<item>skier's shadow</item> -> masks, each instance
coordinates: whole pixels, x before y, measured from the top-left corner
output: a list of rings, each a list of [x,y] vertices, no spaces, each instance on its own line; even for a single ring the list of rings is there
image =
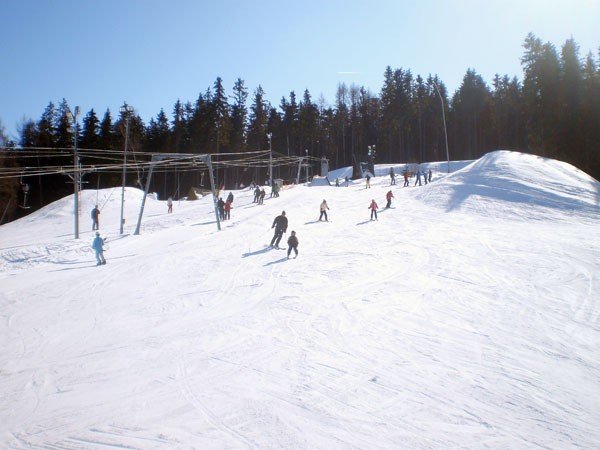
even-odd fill
[[[360,222],[355,225],[362,225],[372,222],[372,220],[365,220],[367,221]]]
[[[268,263],[264,265],[264,267],[275,264],[283,262],[288,260],[287,256],[279,259]]]
[[[273,248],[267,247],[253,252],[249,252],[242,254],[242,257],[245,258],[251,256],[253,256],[269,252]]]

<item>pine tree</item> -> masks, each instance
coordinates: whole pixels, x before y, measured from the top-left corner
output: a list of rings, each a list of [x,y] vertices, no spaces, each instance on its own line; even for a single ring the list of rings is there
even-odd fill
[[[600,127],[598,126],[600,115],[600,56],[597,64],[591,53],[589,53],[584,64],[583,73],[583,81],[581,110],[582,124],[582,147],[581,168],[585,170],[597,180],[600,180]]]
[[[347,166],[348,164],[353,165],[352,159],[347,150],[347,135],[346,131],[349,127],[348,94],[348,89],[345,83],[340,83],[336,91],[335,112],[335,125],[336,145],[335,162],[334,167]]]
[[[214,84],[214,94],[212,100],[212,107],[214,111],[215,118],[214,129],[216,145],[216,152],[220,153],[227,150],[230,142],[231,125],[230,114],[230,106],[229,106],[221,78],[218,76]]]
[[[451,128],[455,147],[463,149],[465,153],[459,156],[469,159],[474,159],[480,157],[484,149],[489,147],[488,141],[491,129],[491,94],[485,82],[473,69],[468,69],[460,88],[454,95],[452,102],[452,111],[450,116],[453,123]]]
[[[186,144],[189,138],[187,126],[187,120],[184,107],[179,99],[178,99],[173,109],[173,113],[171,141],[171,145],[175,152],[180,153],[186,152]]]
[[[112,150],[116,149],[115,137],[113,131],[113,126],[111,114],[109,109],[107,109],[100,124],[99,129],[99,133],[98,140],[99,148],[104,149]]]
[[[317,106],[312,102],[312,98],[307,88],[304,92],[303,99],[299,105],[298,118],[298,126],[300,143],[303,149],[308,150],[309,156],[317,156],[316,146],[317,142],[317,136],[318,120],[319,116]]]
[[[240,78],[238,78],[235,83],[233,89],[233,104],[231,108],[231,122],[232,126],[231,131],[231,148],[233,152],[241,152],[245,150],[245,141],[248,112],[246,104],[248,93],[247,89],[244,84],[244,81]]]
[[[289,103],[285,97],[281,98],[280,108],[283,114],[282,122],[283,130],[285,134],[285,148],[287,151],[287,155],[297,155],[301,154],[301,150],[298,146],[298,121],[299,107],[296,100],[296,96],[294,91],[291,91]]]
[[[74,122],[75,118],[72,115],[70,108],[65,98],[63,98],[57,110],[55,117],[55,144],[58,148],[69,149],[73,147],[74,143],[74,133],[75,135]]]
[[[566,161],[576,164],[581,160],[581,153],[583,150],[583,141],[581,108],[583,89],[583,68],[579,58],[579,47],[572,38],[566,41],[562,48],[560,64],[561,68],[560,75],[559,104],[560,104],[559,115],[560,125],[557,145],[560,157]]]
[[[250,114],[248,128],[248,146],[251,151],[258,151],[268,149],[267,136],[266,138],[267,126],[267,116],[269,108],[264,98],[265,94],[260,84],[256,90],[255,90],[253,102],[250,108]]]
[[[35,144],[38,147],[55,148],[55,125],[56,111],[53,103],[51,101],[47,106],[45,110],[37,124],[37,138]]]
[[[80,144],[82,148],[92,149],[96,149],[100,148],[99,141],[99,120],[93,108],[86,115],[83,120]]]

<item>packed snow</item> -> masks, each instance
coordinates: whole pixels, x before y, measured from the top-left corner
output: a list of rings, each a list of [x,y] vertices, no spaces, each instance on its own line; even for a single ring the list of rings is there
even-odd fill
[[[263,206],[253,203],[250,189],[235,191],[232,216],[218,232],[212,198],[175,202],[170,215],[165,200],[148,196],[140,235],[133,235],[143,192],[126,188],[124,236],[119,235],[121,188],[81,192],[81,236],[73,239],[73,198],[69,196],[0,229],[0,448],[96,449],[101,448],[165,449],[280,448],[308,449],[473,448],[600,448],[600,290],[600,183],[566,163],[498,150],[446,176],[443,162],[429,185],[404,187],[401,174],[393,187],[388,176],[374,177],[368,190],[363,179],[344,186],[286,186],[277,198],[266,198]],[[268,248],[274,218],[284,210],[290,222],[284,242],[294,229],[300,241],[298,259],[287,259],[285,251]],[[106,265],[97,267],[93,251],[90,212],[96,203],[101,208],[100,233],[106,240]],[[322,199],[328,202],[330,222],[317,221]],[[368,218],[371,198],[380,206],[378,221]],[[391,209],[383,209],[389,189],[394,195]]]

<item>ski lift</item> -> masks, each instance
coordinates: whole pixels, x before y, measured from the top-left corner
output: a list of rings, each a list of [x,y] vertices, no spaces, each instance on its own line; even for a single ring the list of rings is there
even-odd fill
[[[21,189],[23,193],[23,204],[19,204],[18,206],[24,209],[30,209],[31,207],[27,205],[27,199],[30,189],[30,187],[28,183],[24,183],[23,181],[23,177],[21,175],[20,180]]]

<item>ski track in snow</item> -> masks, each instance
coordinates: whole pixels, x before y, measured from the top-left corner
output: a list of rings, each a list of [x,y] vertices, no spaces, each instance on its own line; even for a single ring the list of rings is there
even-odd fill
[[[211,448],[383,448],[597,448],[600,444],[600,367],[598,360],[600,306],[597,286],[600,269],[600,185],[565,163],[509,152],[495,152],[423,187],[389,186],[389,176],[374,177],[371,190],[358,180],[349,186],[289,187],[260,206],[253,204],[251,190],[236,191],[232,217],[218,233],[211,199],[174,202],[174,214],[166,214],[166,203],[148,196],[141,236],[132,236],[142,192],[127,188],[125,236],[118,236],[120,197],[108,189],[99,194],[101,234],[108,239],[107,265],[96,268],[88,213],[96,202],[96,190],[81,193],[81,240],[72,240],[72,198],[66,198],[0,229],[0,446],[4,448],[84,449]],[[285,209],[290,222],[283,244],[295,229],[300,240],[299,257],[288,261],[285,252],[265,248],[273,235],[272,220]],[[395,192],[391,210],[380,210],[379,221],[370,221],[367,207],[372,197],[381,205],[389,188]],[[329,202],[331,223],[314,221],[323,197]]]

